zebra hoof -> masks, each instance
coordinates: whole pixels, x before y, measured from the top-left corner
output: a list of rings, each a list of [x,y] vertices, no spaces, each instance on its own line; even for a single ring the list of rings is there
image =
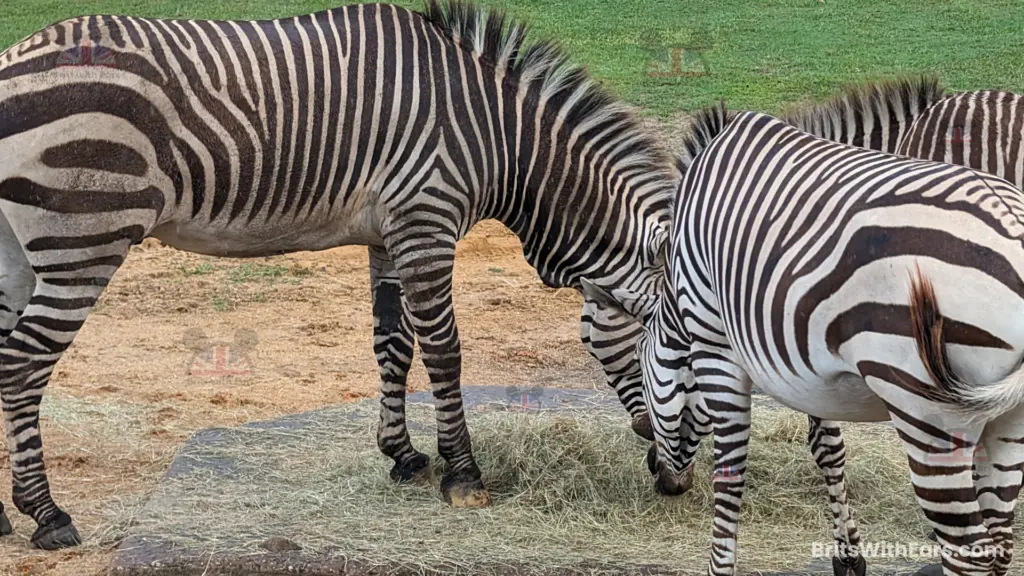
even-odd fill
[[[856,558],[848,559],[844,562],[841,558],[833,557],[832,561],[834,576],[866,576],[866,562],[863,557],[858,555]]]
[[[915,572],[913,576],[943,576],[944,572],[943,569],[942,564],[932,564],[922,568],[916,572]]]
[[[645,412],[645,413],[633,418],[631,424],[631,429],[639,436],[649,441],[654,441],[654,434],[649,414]]]
[[[484,486],[482,480],[460,481],[455,477],[450,476],[442,480],[441,487],[442,496],[445,502],[455,508],[477,508],[489,506],[493,503],[489,493]]]
[[[417,452],[414,456],[402,462],[396,462],[389,473],[391,480],[397,483],[403,483],[411,481],[418,477],[422,476],[429,471],[430,463],[430,459],[427,455]]]
[[[38,548],[45,550],[54,550],[76,546],[82,543],[81,538],[75,528],[69,515],[62,511],[54,520],[37,528],[31,539],[32,544]]]
[[[0,537],[9,535],[13,534],[13,527],[9,519],[4,511],[0,509]]]

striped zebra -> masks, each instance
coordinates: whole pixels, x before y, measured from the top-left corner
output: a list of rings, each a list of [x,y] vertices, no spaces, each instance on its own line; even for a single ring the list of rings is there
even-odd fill
[[[1024,465],[1024,331],[1019,320],[1024,314],[1024,194],[1003,179],[965,167],[901,157],[823,140],[768,115],[749,112],[729,113],[724,105],[698,113],[686,150],[694,152],[679,188],[665,284],[661,295],[603,289],[584,280],[584,293],[641,321],[646,328],[637,345],[656,444],[648,456],[659,492],[679,494],[691,487],[693,457],[703,436],[714,433],[715,517],[709,575],[736,574],[736,537],[750,431],[750,392],[754,383],[785,406],[828,420],[892,422],[905,446],[917,499],[942,545],[942,564],[927,567],[917,574],[1007,575],[1012,555],[1012,523]],[[835,516],[837,547],[836,574],[865,573],[852,520]]]
[[[1024,189],[1024,101],[1020,95],[1003,91],[986,90],[948,94],[935,75],[918,75],[848,86],[823,103],[800,107],[782,116],[783,120],[808,133],[841,143],[880,151],[966,166],[997,175]],[[639,365],[633,360],[635,343],[641,332],[640,326],[622,319],[615,313],[588,299],[585,305],[582,322],[583,342],[592,355],[602,362],[610,384],[633,416],[634,431],[648,439],[653,439],[648,416],[643,408],[642,379]],[[810,417],[811,451],[841,467],[843,461],[841,433],[837,424]],[[830,476],[842,473],[831,466],[825,472]],[[828,441],[828,445],[819,445],[817,440]]]
[[[353,5],[292,18],[261,21],[162,20],[112,16],[82,17],[47,27],[0,55],[0,216],[0,391],[17,509],[38,522],[31,542],[48,550],[81,542],[69,515],[53,502],[45,473],[38,414],[42,394],[56,364],[132,246],[149,235],[182,250],[217,256],[248,257],[367,244],[375,279],[375,348],[384,381],[378,444],[395,462],[392,477],[409,478],[430,463],[412,447],[404,419],[404,383],[415,334],[436,400],[439,452],[450,467],[441,482],[442,497],[454,506],[481,506],[491,502],[473,454],[460,391],[460,342],[452,306],[452,269],[456,244],[480,219],[498,219],[521,238],[525,257],[547,286],[579,288],[583,275],[606,287],[654,292],[664,270],[663,253],[675,183],[671,159],[628,110],[610,98],[552,42],[525,43],[526,29],[495,10],[485,13],[469,3],[428,1],[423,13],[385,4]],[[0,532],[10,533],[10,524],[0,509]]]

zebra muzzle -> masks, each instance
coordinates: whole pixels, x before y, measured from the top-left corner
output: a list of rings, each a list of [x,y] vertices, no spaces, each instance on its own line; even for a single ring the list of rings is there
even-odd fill
[[[654,477],[655,487],[658,492],[665,496],[678,496],[683,494],[692,487],[693,479],[693,462],[679,473],[675,473],[665,463],[658,460],[656,445],[652,445],[647,454],[646,462],[649,470]]]

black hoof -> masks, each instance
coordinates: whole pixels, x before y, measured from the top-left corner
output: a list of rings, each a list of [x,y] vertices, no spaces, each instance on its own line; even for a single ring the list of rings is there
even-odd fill
[[[11,524],[9,519],[3,510],[0,510],[0,536],[5,536],[13,534],[13,528]]]
[[[400,463],[395,463],[389,474],[392,481],[399,483],[409,482],[419,476],[425,471],[429,469],[430,463],[429,457],[424,454],[417,452],[414,456]]]
[[[440,486],[442,497],[446,503],[456,508],[474,508],[485,507],[492,504],[491,498],[481,479],[470,479],[463,477],[465,475],[448,475],[443,478]]]
[[[31,539],[32,544],[43,550],[54,550],[76,546],[83,543],[69,516],[62,511],[56,518],[48,523],[37,528]]]
[[[941,564],[931,564],[915,572],[913,576],[943,576],[944,572]]]
[[[866,572],[866,562],[862,556],[858,556],[855,558],[849,558],[844,561],[837,557],[833,557],[832,561],[834,576],[865,576]]]
[[[641,437],[649,441],[654,441],[654,434],[649,414],[645,412],[644,414],[632,418],[631,427],[634,432]]]

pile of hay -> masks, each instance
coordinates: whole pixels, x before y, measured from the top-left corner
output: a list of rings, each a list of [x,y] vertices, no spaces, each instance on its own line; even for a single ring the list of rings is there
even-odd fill
[[[492,508],[468,510],[451,509],[440,500],[437,485],[441,461],[430,448],[436,445],[430,407],[410,405],[414,443],[433,457],[436,467],[433,481],[397,486],[386,477],[391,462],[378,453],[375,440],[376,404],[369,402],[318,411],[312,424],[298,427],[249,427],[226,431],[219,440],[183,455],[205,465],[162,483],[132,533],[218,554],[261,554],[260,543],[273,536],[283,537],[302,545],[304,554],[343,554],[369,564],[425,571],[437,567],[479,574],[506,566],[525,573],[542,567],[550,573],[571,573],[583,566],[659,566],[703,573],[710,544],[712,508],[710,441],[705,442],[696,464],[694,489],[685,496],[671,499],[656,495],[644,462],[647,445],[629,430],[625,413],[602,411],[525,414],[506,411],[475,411],[469,415],[475,452],[494,500]],[[756,413],[740,539],[742,566],[760,569],[799,569],[811,563],[811,542],[831,542],[831,520],[824,484],[805,444],[806,418],[791,411],[757,408]],[[883,425],[846,425],[849,486],[855,516],[867,540],[923,541],[930,530],[911,493],[904,454],[894,431]]]

